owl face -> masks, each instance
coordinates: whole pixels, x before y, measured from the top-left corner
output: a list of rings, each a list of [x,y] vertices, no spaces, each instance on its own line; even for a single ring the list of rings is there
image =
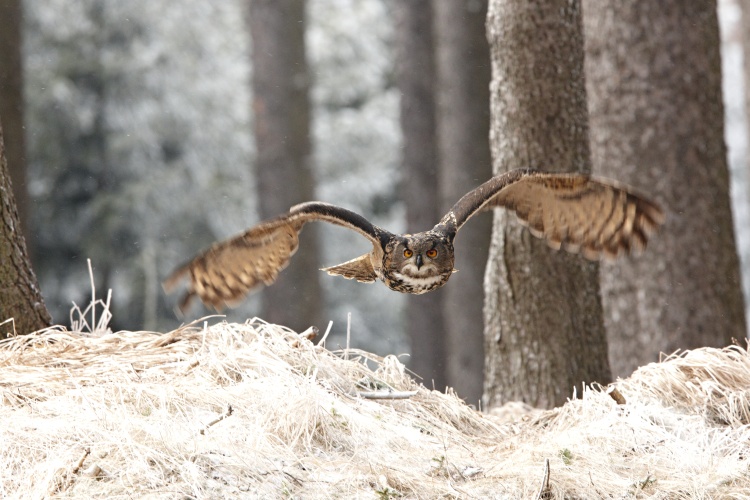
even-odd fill
[[[406,235],[393,239],[389,244],[383,260],[382,278],[386,285],[395,290],[402,292],[420,294],[440,287],[445,284],[453,271],[454,257],[453,247],[450,241],[442,235],[434,234],[431,231],[414,235]]]

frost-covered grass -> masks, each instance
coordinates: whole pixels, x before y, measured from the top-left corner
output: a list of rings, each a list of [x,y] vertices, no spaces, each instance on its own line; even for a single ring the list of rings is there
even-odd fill
[[[543,481],[545,461],[550,460],[549,487],[556,498],[734,498],[750,496],[750,477],[747,468],[750,452],[750,355],[742,348],[696,350],[641,369],[617,385],[627,404],[619,405],[603,391],[591,388],[559,409],[523,411],[509,418],[503,408],[483,415],[453,396],[419,387],[395,357],[381,358],[355,349],[333,353],[287,329],[257,320],[242,324],[200,322],[165,334],[138,332],[91,334],[52,329],[0,343],[0,379],[2,386],[0,445],[0,496],[6,498],[414,498],[536,498]],[[403,399],[366,399],[364,392],[407,396]]]

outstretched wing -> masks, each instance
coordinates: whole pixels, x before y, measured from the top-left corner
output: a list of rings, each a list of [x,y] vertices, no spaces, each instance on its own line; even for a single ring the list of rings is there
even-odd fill
[[[309,202],[292,207],[288,213],[261,223],[236,236],[215,244],[173,272],[163,283],[164,290],[170,293],[184,277],[188,279],[187,293],[181,301],[179,307],[183,312],[188,308],[193,297],[197,296],[205,304],[219,310],[236,304],[249,293],[260,286],[273,284],[279,274],[288,264],[293,254],[297,251],[299,243],[298,234],[308,221],[325,221],[354,230],[369,239],[377,250],[381,248],[381,239],[388,233],[374,225],[358,214],[340,207],[320,202]]]
[[[514,211],[522,223],[528,226],[532,234],[543,239],[553,248],[563,248],[572,252],[582,252],[587,258],[596,259],[603,255],[611,259],[621,254],[641,251],[646,245],[649,236],[665,219],[664,213],[658,205],[636,194],[630,189],[608,180],[595,178],[584,174],[560,174],[539,172],[530,170],[515,170],[494,177],[462,197],[445,216],[441,222],[450,231],[458,231],[467,220],[477,213],[497,207],[502,207]]]

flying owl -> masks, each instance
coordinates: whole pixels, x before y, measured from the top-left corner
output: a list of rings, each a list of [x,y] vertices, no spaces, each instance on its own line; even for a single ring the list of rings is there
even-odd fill
[[[355,230],[373,244],[371,252],[341,264],[321,269],[329,274],[368,283],[382,280],[389,289],[404,293],[421,294],[443,287],[454,271],[454,239],[461,228],[474,214],[500,207],[513,211],[532,234],[546,241],[552,248],[582,253],[588,259],[609,258],[643,250],[649,236],[664,220],[664,214],[658,205],[611,181],[574,173],[548,173],[520,169],[495,176],[462,197],[432,229],[414,234],[394,234],[373,224],[362,216],[347,209],[322,202],[308,202],[294,206],[287,213],[261,223],[236,236],[215,244],[173,272],[162,284],[169,294],[185,276],[189,279],[187,291],[179,306],[184,312],[194,296],[198,296],[204,304],[219,310],[236,304],[252,291],[274,282],[298,248],[298,235],[307,222],[324,221]]]

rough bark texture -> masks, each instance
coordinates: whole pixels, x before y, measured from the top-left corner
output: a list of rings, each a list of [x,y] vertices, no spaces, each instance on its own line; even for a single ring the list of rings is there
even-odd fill
[[[0,19],[3,27],[0,31],[0,117],[3,123],[6,148],[6,157],[11,178],[13,182],[14,194],[22,230],[28,237],[28,198],[26,180],[25,139],[23,113],[23,76],[21,50],[22,40],[21,36],[22,14],[21,0],[0,0]]]
[[[602,266],[602,291],[613,372],[625,377],[638,366],[657,359],[659,352],[671,353],[677,349],[727,345],[734,338],[744,338],[746,333],[738,257],[736,252],[729,197],[721,88],[720,43],[716,1],[669,1],[651,2],[591,0],[585,2],[587,41],[587,71],[591,116],[591,145],[595,172],[631,184],[659,200],[667,210],[667,220],[644,255]]]
[[[515,221],[515,217],[499,210],[495,216],[486,282],[485,322],[485,403],[491,407],[512,400],[521,400],[538,407],[552,407],[563,403],[582,382],[608,382],[610,375],[598,282],[598,265],[577,256],[550,250]],[[584,54],[580,2],[567,0],[545,0],[531,4],[520,0],[491,0],[489,7],[487,27],[492,59],[491,110],[491,148],[495,173],[521,167],[529,167],[552,171],[590,171],[590,164],[584,72]]]
[[[404,137],[402,195],[406,205],[407,226],[409,231],[421,231],[433,227],[440,218],[437,163],[435,81],[436,75],[432,27],[433,17],[431,0],[402,0],[393,4],[395,17],[398,54],[397,84],[401,93],[400,120]],[[445,385],[445,334],[442,305],[444,294],[440,291],[418,296],[409,296],[406,301],[407,329],[411,345],[410,368],[422,378],[426,386],[442,390]]]
[[[51,318],[47,310],[29,260],[24,238],[20,231],[19,219],[15,204],[4,147],[2,128],[0,126],[0,339],[13,334],[26,334],[51,325]],[[14,321],[6,321],[12,317]]]
[[[311,162],[309,80],[304,41],[305,25],[305,0],[250,0],[249,21],[252,43],[252,79],[254,126],[257,152],[256,173],[260,216],[265,219],[287,211],[293,205],[314,199],[314,180]],[[288,269],[281,273],[275,285],[264,289],[262,296],[263,311],[262,315],[265,320],[286,325],[298,330],[304,329],[311,325],[323,328],[319,249],[315,225],[310,225],[301,234],[300,250],[292,260]]]
[[[486,180],[493,174],[489,147],[489,84],[491,75],[489,53],[485,27],[487,0],[451,0],[435,2],[435,29],[437,48],[439,182],[441,199],[441,212],[446,213],[460,197]],[[450,286],[445,288],[444,308],[447,342],[447,381],[466,402],[475,404],[481,399],[483,379],[483,280],[488,254],[492,219],[487,215],[473,220],[462,229],[456,241],[456,268],[461,271],[451,278]]]

